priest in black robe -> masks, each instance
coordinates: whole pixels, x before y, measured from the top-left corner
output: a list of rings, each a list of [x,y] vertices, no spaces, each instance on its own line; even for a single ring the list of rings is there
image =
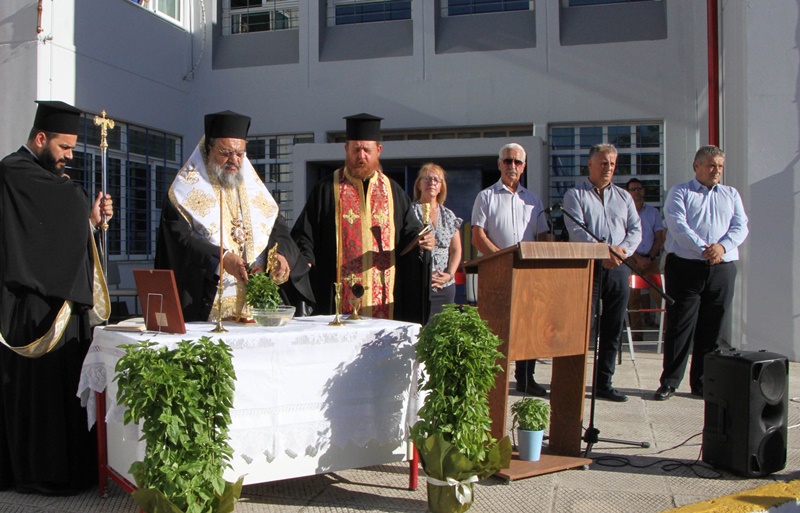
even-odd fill
[[[288,225],[278,211],[278,206],[246,156],[246,138],[250,123],[250,117],[227,111],[206,115],[204,136],[175,178],[163,205],[156,249],[155,268],[173,269],[185,321],[214,321],[218,318],[220,271],[223,275],[222,320],[237,320],[246,317],[245,285],[250,272],[265,271],[268,252],[277,242],[277,266],[271,270],[271,276],[285,290],[302,291],[292,296],[310,296],[306,266],[295,265],[300,252],[291,237]]]
[[[316,302],[313,309],[315,314],[331,314],[336,311],[334,283],[342,283],[341,312],[350,313],[353,308],[352,298],[358,298],[363,315],[422,323],[426,321],[430,272],[430,252],[435,242],[434,234],[424,232],[411,207],[411,200],[400,186],[383,173],[379,159],[382,148],[380,142],[380,118],[367,114],[347,117],[346,165],[324,178],[313,189],[302,212],[293,227],[292,234],[310,270],[310,280]]]
[[[81,187],[63,172],[76,144],[81,112],[63,102],[38,102],[37,114],[28,141],[17,151],[0,161],[0,343],[0,490],[13,489],[21,493],[67,495],[77,493],[97,483],[96,431],[88,429],[86,413],[77,396],[81,367],[91,341],[91,325],[107,317],[110,304],[92,238],[92,227],[102,223],[101,209],[108,220],[113,214],[111,199],[100,192],[93,204]]]

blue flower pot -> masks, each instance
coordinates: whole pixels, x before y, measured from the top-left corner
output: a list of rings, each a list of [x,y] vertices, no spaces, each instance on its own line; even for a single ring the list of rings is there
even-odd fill
[[[544,431],[530,431],[518,429],[518,445],[519,459],[526,461],[538,461],[540,458]]]

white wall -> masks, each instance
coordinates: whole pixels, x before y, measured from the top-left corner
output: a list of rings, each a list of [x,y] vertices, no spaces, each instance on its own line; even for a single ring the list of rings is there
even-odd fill
[[[184,135],[188,132],[199,136],[205,111],[192,95],[197,88],[192,76],[186,77],[199,54],[202,38],[159,18],[126,0],[67,0],[43,2],[42,33],[43,42],[36,39],[36,0],[3,0],[0,4],[0,104],[5,120],[0,129],[0,149],[4,155],[15,149],[24,141],[32,122],[36,99],[62,100],[90,112],[107,111],[109,117]],[[188,26],[200,25],[196,5],[190,9]]]
[[[0,126],[0,158],[17,149],[26,139],[31,126],[35,110],[37,65],[36,0],[4,0],[0,5],[0,92],[0,110],[4,122]]]
[[[796,1],[762,2],[727,2],[723,14],[725,79],[723,132],[726,157],[725,182],[740,189],[750,221],[750,232],[739,267],[737,306],[742,315],[734,325],[734,334],[741,333],[741,338],[734,337],[733,342],[747,349],[766,349],[783,354],[796,361],[800,356],[800,276],[798,272],[800,231],[797,220],[800,216],[798,165],[800,158],[800,49],[800,9]]]

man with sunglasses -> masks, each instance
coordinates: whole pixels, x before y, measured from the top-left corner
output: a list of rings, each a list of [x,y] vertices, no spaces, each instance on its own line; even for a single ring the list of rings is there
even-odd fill
[[[205,115],[205,134],[173,182],[163,205],[155,258],[155,267],[174,271],[185,321],[216,321],[218,314],[218,297],[219,275],[223,272],[222,319],[237,320],[245,307],[245,286],[250,272],[265,269],[267,252],[277,243],[277,264],[270,272],[276,283],[282,284],[290,280],[297,290],[307,290],[306,275],[292,270],[303,271],[303,266],[295,266],[299,251],[291,237],[287,223],[279,213],[278,206],[246,156],[246,140],[251,118],[229,111]],[[224,256],[220,263],[220,245]]]
[[[654,207],[645,203],[645,190],[642,182],[636,178],[631,178],[626,184],[626,188],[633,199],[635,206],[640,218],[642,229],[642,241],[628,260],[629,264],[645,276],[660,273],[659,259],[660,251],[664,244],[666,236],[660,212]],[[652,297],[657,305],[660,297],[654,289],[648,289],[649,295],[643,295],[640,290],[632,290],[628,304],[630,309],[650,308],[648,304],[643,304],[647,297]],[[642,329],[643,316],[635,312],[630,315],[634,340],[642,340],[642,333],[636,331]]]
[[[479,193],[473,205],[471,230],[473,244],[482,255],[490,254],[524,241],[535,241],[548,233],[549,228],[541,199],[519,183],[525,170],[526,162],[526,152],[521,145],[512,142],[502,147],[499,152],[498,165],[501,175],[497,183]],[[535,381],[534,374],[536,360],[518,360],[515,366],[516,390],[531,395],[542,397],[547,395],[546,389]]]

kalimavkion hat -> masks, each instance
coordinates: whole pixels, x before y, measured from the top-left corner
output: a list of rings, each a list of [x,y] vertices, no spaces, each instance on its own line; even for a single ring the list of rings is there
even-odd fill
[[[360,141],[381,141],[380,123],[383,118],[365,113],[345,117],[346,123],[346,139]]]
[[[62,134],[78,135],[82,111],[61,101],[37,101],[38,106],[34,121],[33,128],[37,130]]]
[[[215,138],[225,138],[246,139],[252,118],[230,111],[217,112],[219,113],[207,114],[205,117],[205,135],[206,139]]]

